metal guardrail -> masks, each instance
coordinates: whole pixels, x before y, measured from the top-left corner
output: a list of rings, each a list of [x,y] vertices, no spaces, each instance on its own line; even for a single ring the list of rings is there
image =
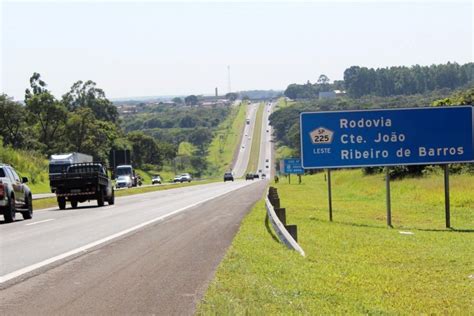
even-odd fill
[[[294,250],[298,252],[303,256],[305,256],[305,252],[297,242],[290,234],[285,226],[277,215],[273,206],[269,198],[269,193],[268,191],[265,200],[265,204],[268,216],[275,232],[281,242],[285,244],[288,248]]]

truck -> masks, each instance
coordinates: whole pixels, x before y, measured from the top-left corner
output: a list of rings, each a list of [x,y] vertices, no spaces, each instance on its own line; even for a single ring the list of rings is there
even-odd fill
[[[89,155],[81,153],[75,152],[70,153],[56,154],[51,155],[49,163],[49,171],[50,185],[52,193],[55,193],[55,187],[51,183],[51,177],[54,176],[59,175],[65,172],[70,165],[77,163],[89,163],[93,161],[93,157]]]
[[[130,178],[131,186],[136,187],[139,183],[138,178],[132,166],[133,165],[118,165],[120,166],[116,166],[115,171],[114,173],[116,178],[124,177],[128,177]],[[122,183],[121,181],[117,181],[117,188],[121,182]]]
[[[101,163],[79,163],[71,164],[64,172],[50,176],[51,185],[55,187],[55,190],[59,209],[64,210],[66,207],[66,202],[69,201],[72,208],[77,208],[78,204],[87,201],[96,200],[99,207],[103,207],[106,200],[110,206],[114,204],[114,191],[111,179],[107,176],[107,172]]]

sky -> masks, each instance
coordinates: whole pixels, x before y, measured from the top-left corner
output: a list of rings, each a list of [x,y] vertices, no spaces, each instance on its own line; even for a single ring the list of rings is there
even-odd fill
[[[320,74],[325,74],[332,80],[342,80],[344,70],[353,65],[373,67],[424,65],[452,62],[465,63],[473,61],[473,6],[471,1],[463,2],[389,2],[385,1],[345,2],[282,2],[163,2],[159,1],[127,2],[104,1],[24,2],[1,0],[1,71],[0,92],[22,101],[32,73],[39,72],[53,94],[60,98],[77,80],[93,80],[111,98],[168,95],[213,94],[216,86],[221,94],[228,93],[228,66],[230,66],[231,90],[271,89],[283,90],[291,83],[315,82]]]

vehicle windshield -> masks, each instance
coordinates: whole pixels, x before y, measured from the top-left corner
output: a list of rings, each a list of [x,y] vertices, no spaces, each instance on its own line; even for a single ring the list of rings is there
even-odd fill
[[[6,177],[5,173],[3,169],[4,168],[0,168],[0,177]]]
[[[117,176],[126,175],[131,175],[132,173],[132,168],[130,167],[124,167],[120,168],[117,168],[116,170],[116,174]]]
[[[130,179],[130,177],[128,176],[120,176],[116,179],[119,181],[129,181]]]

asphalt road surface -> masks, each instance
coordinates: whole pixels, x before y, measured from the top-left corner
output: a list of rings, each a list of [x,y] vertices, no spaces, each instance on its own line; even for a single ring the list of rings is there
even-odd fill
[[[0,303],[2,315],[72,315],[137,314],[176,315],[192,315],[213,276],[216,269],[239,227],[240,221],[255,202],[261,198],[265,185],[265,181],[256,181],[252,184],[238,183],[225,183],[230,187],[238,186],[242,188],[211,200],[203,204],[146,227],[135,234],[128,234],[121,238],[56,265],[40,274],[15,284],[0,291]],[[81,211],[93,213],[99,211],[98,207]],[[49,238],[64,239],[53,232]],[[45,222],[43,232],[48,231],[47,226],[49,222]],[[139,207],[127,211],[139,211]]]
[[[96,207],[95,203],[83,204],[77,209],[68,209],[61,211],[55,208],[35,212],[33,220],[19,221],[9,224],[0,221],[0,303],[2,315],[115,314],[192,315],[240,225],[242,218],[263,195],[267,182],[259,180],[251,181],[237,180],[233,182],[221,182],[154,192],[117,198],[114,206]],[[250,118],[255,121],[256,106],[249,111]],[[263,161],[271,158],[270,151],[265,150]],[[253,135],[253,124],[249,125],[246,135]],[[240,151],[238,159],[243,160],[248,152]]]
[[[252,139],[254,136],[254,131],[256,118],[256,114],[258,107],[259,103],[252,103],[248,105],[246,119],[250,119],[250,124],[245,124],[243,135],[242,133],[241,145],[239,150],[239,154],[237,158],[234,166],[232,170],[235,178],[243,177],[246,171],[249,161],[251,151]]]

